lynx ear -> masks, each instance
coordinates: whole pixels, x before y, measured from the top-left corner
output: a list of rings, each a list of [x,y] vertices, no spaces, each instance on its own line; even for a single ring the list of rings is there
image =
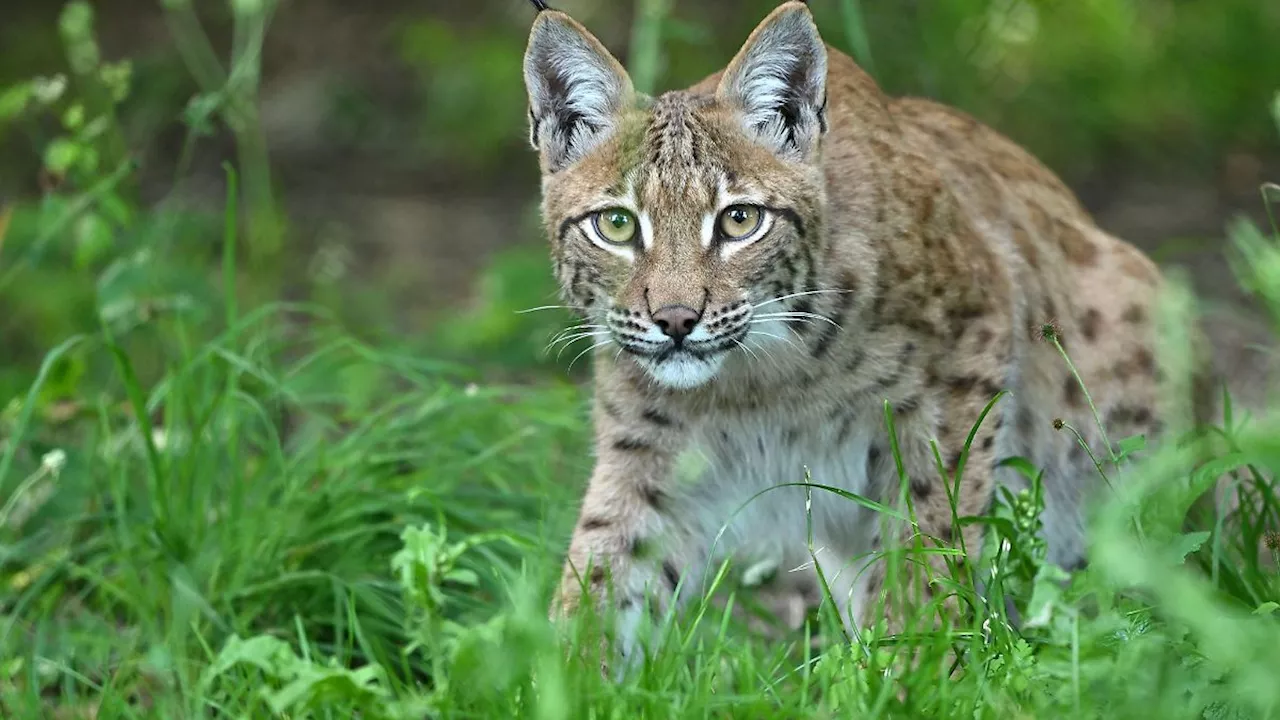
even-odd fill
[[[771,13],[755,30],[723,74],[717,92],[718,99],[737,111],[748,134],[781,155],[797,159],[807,158],[815,150],[826,127],[825,111],[827,64],[826,49],[807,7],[802,2],[787,2]]]
[[[552,172],[572,164],[609,134],[623,109],[634,102],[633,86],[624,68],[593,35],[565,14],[545,9],[535,18],[525,56],[523,70],[529,101],[531,144],[541,153],[545,168]]]

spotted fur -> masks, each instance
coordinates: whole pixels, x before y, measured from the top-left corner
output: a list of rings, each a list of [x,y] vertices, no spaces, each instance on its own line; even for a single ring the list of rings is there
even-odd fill
[[[594,356],[596,465],[586,491],[555,607],[566,613],[581,605],[584,587],[619,604],[625,637],[646,600],[660,609],[680,600],[674,587],[698,588],[706,568],[726,555],[792,568],[806,563],[806,515],[812,516],[821,565],[850,624],[865,623],[886,578],[873,554],[905,536],[856,503],[818,492],[807,508],[803,489],[785,487],[741,508],[750,497],[771,486],[806,478],[893,505],[901,482],[884,421],[885,402],[894,409],[900,455],[922,535],[977,553],[981,525],[955,526],[932,440],[948,476],[958,468],[968,433],[985,405],[1001,390],[1009,390],[969,445],[955,508],[960,517],[987,512],[997,486],[1022,482],[997,461],[1020,455],[1045,469],[1045,533],[1051,560],[1067,568],[1083,562],[1082,503],[1099,489],[1091,462],[1070,433],[1054,429],[1059,418],[1099,448],[1090,410],[1056,349],[1039,336],[1050,322],[1072,354],[1100,412],[1119,436],[1160,433],[1152,306],[1162,280],[1154,264],[1133,247],[1101,231],[1058,178],[1019,146],[956,110],[923,99],[886,97],[850,58],[824,45],[805,5],[787,1],[764,20],[728,67],[691,88],[648,97],[634,91],[622,68],[586,30],[561,12],[543,11],[533,24],[525,70],[543,176],[543,205],[555,269],[566,302],[603,330]],[[603,247],[588,227],[594,212],[619,205],[636,215],[640,236],[626,248]],[[716,213],[737,202],[763,209],[766,227],[746,243],[715,237]],[[679,345],[654,317],[668,307],[692,309],[697,323]],[[610,572],[582,577],[589,562]]]

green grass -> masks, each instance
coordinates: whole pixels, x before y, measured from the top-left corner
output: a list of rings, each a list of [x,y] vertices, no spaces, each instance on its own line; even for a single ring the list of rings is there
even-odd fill
[[[805,629],[779,641],[753,638],[721,603],[695,603],[689,615],[663,619],[662,644],[633,676],[612,684],[574,647],[597,648],[599,624],[587,618],[561,638],[544,615],[588,462],[585,395],[572,385],[476,386],[471,371],[368,345],[337,328],[320,310],[278,305],[246,310],[228,301],[222,308],[224,328],[208,336],[180,314],[150,327],[164,369],[140,381],[125,339],[109,328],[70,339],[47,357],[46,370],[75,350],[113,357],[114,377],[68,417],[40,404],[44,372],[4,419],[0,477],[0,712],[5,718],[294,717],[336,718],[503,717],[1268,717],[1280,714],[1280,633],[1275,552],[1258,554],[1262,527],[1276,528],[1275,468],[1280,468],[1280,425],[1267,416],[1245,423],[1230,413],[1208,465],[1192,470],[1194,446],[1160,448],[1147,460],[1109,471],[1118,495],[1094,517],[1089,569],[1070,576],[1046,563],[1037,531],[1038,494],[1006,495],[987,522],[986,602],[967,573],[932,579],[971,611],[953,628],[920,624],[895,637],[876,625],[844,638],[826,605]],[[1237,474],[1250,499],[1243,519],[1213,512],[1205,529],[1183,527],[1196,499],[1223,473]],[[1237,229],[1248,285],[1280,300],[1264,273],[1280,256],[1275,239]],[[910,571],[930,543],[918,537],[890,561]],[[732,568],[716,582],[738,605]],[[1010,604],[1028,621],[1016,629],[1007,618]],[[811,650],[812,631],[834,640]],[[924,602],[919,619],[927,622],[938,606]]]
[[[1267,717],[1280,711],[1280,629],[1274,621],[1277,578],[1241,559],[1243,530],[1189,536],[1177,521],[1189,501],[1176,455],[1161,455],[1125,483],[1125,501],[1110,504],[1095,526],[1092,566],[1061,590],[1034,550],[1034,503],[1022,497],[993,525],[1012,542],[997,558],[993,597],[1010,596],[1034,622],[1020,631],[1007,625],[1002,605],[979,605],[971,626],[895,639],[874,629],[813,654],[799,637],[784,643],[755,642],[710,606],[670,631],[656,659],[623,684],[605,684],[591,664],[566,660],[543,612],[575,496],[584,475],[582,400],[572,389],[470,388],[447,369],[381,352],[314,328],[302,347],[274,347],[270,312],[215,342],[174,358],[171,372],[150,388],[137,386],[121,358],[121,390],[133,410],[100,403],[69,431],[32,419],[6,431],[0,704],[5,717],[388,717],[1055,717]],[[1238,434],[1216,467],[1280,467],[1280,432],[1266,424]],[[1184,565],[1184,554],[1208,546],[1218,582]],[[941,663],[958,647],[960,664],[945,678]],[[288,350],[300,358],[278,366],[271,355]],[[1145,536],[1131,532],[1133,515],[1142,514]],[[111,351],[108,338],[83,338]],[[160,417],[149,430],[136,418]]]

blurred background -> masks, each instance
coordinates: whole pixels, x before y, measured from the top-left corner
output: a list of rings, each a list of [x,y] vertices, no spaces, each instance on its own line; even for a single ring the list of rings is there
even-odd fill
[[[240,251],[243,291],[249,298],[323,302],[358,332],[443,358],[464,359],[510,375],[562,375],[566,363],[540,351],[565,318],[514,311],[555,301],[537,212],[537,161],[527,144],[520,62],[533,10],[525,0],[434,0],[167,2],[128,0],[67,6],[46,0],[6,0],[0,42],[0,194],[10,218],[0,254],[0,399],[20,393],[44,352],[71,333],[96,327],[96,307],[126,319],[215,294],[226,192],[223,162],[236,161],[253,223]],[[925,94],[965,109],[1030,148],[1066,179],[1107,229],[1138,243],[1163,263],[1184,266],[1202,295],[1235,311],[1249,304],[1227,270],[1223,228],[1237,213],[1265,220],[1259,183],[1280,178],[1280,147],[1270,109],[1280,78],[1280,3],[1251,0],[822,0],[811,3],[828,43],[855,55],[891,94]],[[774,0],[640,1],[560,0],[629,66],[643,89],[676,88],[695,81],[725,64]],[[128,290],[103,270],[131,256],[136,283]],[[1241,329],[1228,345],[1256,340]]]

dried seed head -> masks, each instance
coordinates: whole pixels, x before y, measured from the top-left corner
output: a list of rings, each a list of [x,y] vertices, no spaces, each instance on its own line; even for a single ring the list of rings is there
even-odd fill
[[[1039,326],[1037,334],[1040,339],[1046,342],[1062,341],[1062,332],[1060,326],[1055,319],[1050,319]]]

